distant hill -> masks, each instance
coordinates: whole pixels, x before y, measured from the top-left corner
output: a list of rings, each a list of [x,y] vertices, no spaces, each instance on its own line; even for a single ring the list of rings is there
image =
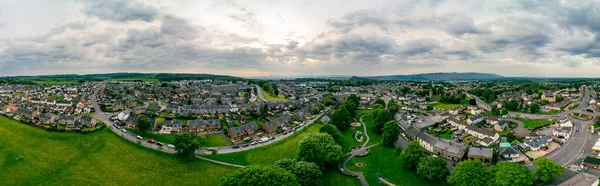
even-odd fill
[[[490,73],[479,73],[471,72],[463,73],[454,72],[450,73],[424,73],[420,74],[402,75],[398,75],[378,76],[362,77],[365,78],[380,80],[439,80],[443,81],[454,80],[481,80],[500,79],[505,77],[496,74]]]

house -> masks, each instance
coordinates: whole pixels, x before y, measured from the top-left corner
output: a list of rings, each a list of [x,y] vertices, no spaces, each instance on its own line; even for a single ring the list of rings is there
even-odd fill
[[[547,135],[545,136],[532,136],[526,137],[526,139],[523,144],[528,148],[533,151],[537,151],[546,146],[552,141],[552,137]]]
[[[37,112],[34,111],[29,109],[19,108],[17,111],[17,113],[23,117],[28,119],[31,120],[32,120],[37,117]]]
[[[498,152],[499,156],[505,159],[510,159],[519,158],[520,156],[520,154],[517,146],[512,146],[508,145],[510,146],[500,146],[498,150]]]
[[[181,132],[183,127],[182,123],[180,121],[176,120],[165,120],[162,124],[162,126],[159,132],[159,133],[164,134],[176,134]]]
[[[281,125],[277,122],[274,120],[272,121],[270,121],[263,124],[263,130],[267,133],[272,133],[276,131]]]
[[[467,123],[471,125],[479,123],[483,121],[483,117],[481,115],[477,115],[477,116],[470,117],[467,121]]]
[[[494,130],[499,131],[503,131],[507,128],[508,124],[506,121],[507,120],[501,120],[497,122],[494,125]]]
[[[473,159],[478,159],[482,161],[484,163],[490,164],[492,162],[493,156],[493,152],[491,148],[482,148],[470,147],[467,154],[467,157],[472,160]]]
[[[569,139],[572,129],[572,127],[557,127],[552,131],[552,135],[558,138],[560,138]]]
[[[486,146],[486,147],[497,141],[500,137],[497,133],[484,129],[478,127],[473,125],[470,125],[454,118],[448,118],[448,123],[453,126],[458,128],[459,130],[463,130],[467,133],[478,138],[480,144]]]
[[[60,116],[58,123],[61,125],[64,125],[68,127],[75,127],[75,117],[73,116]]]
[[[130,114],[130,111],[127,110],[125,111],[120,112],[117,116],[117,119],[121,121],[125,121],[129,118]]]
[[[136,128],[137,122],[138,122],[140,117],[136,116],[130,116],[125,122],[126,126],[129,128]],[[153,128],[155,124],[155,120],[151,117],[147,117],[148,121],[151,125],[152,127],[150,128]]]
[[[52,124],[54,123],[56,119],[55,115],[48,113],[44,113],[40,115],[39,118],[40,123],[45,124]]]
[[[155,102],[152,102],[148,104],[147,110],[152,112],[156,112],[160,111],[160,106],[159,104]]]
[[[588,156],[583,160],[583,164],[581,164],[585,167],[595,169],[600,169],[600,159],[599,159],[592,157]]]
[[[467,146],[461,143],[457,143],[449,141],[444,139],[438,138],[438,139],[434,145],[434,154],[445,158],[451,160],[455,161],[459,161],[463,159],[468,148]]]
[[[425,132],[417,136],[416,140],[419,142],[420,146],[421,146],[427,151],[433,153],[434,151],[434,146],[438,139],[438,138],[435,137]]]
[[[203,120],[197,119],[195,120],[191,120],[189,123],[189,132],[201,133],[202,132],[211,133],[218,132],[222,129],[221,122],[219,119],[215,119]]]
[[[233,127],[229,128],[228,133],[231,139],[235,141],[240,140],[246,137],[248,137],[254,134],[258,128],[258,125],[254,122],[250,122],[237,127]]]
[[[325,124],[329,123],[331,119],[326,115],[325,115],[321,118],[321,122],[324,124]]]
[[[542,100],[550,102],[550,103],[554,103],[556,100],[556,98],[552,92],[549,92],[542,95]]]
[[[557,186],[598,186],[599,184],[599,177],[595,175],[583,172],[581,172],[567,180],[562,183],[561,183]]]
[[[466,109],[466,107],[459,107],[457,108],[452,109],[448,112],[451,114],[456,115],[461,113],[465,111]]]
[[[96,119],[92,117],[88,116],[82,116],[80,119],[80,124],[86,127],[91,128],[95,127],[96,125]]]

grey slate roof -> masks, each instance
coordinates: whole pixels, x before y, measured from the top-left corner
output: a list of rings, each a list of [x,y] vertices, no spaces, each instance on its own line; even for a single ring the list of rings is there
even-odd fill
[[[498,151],[500,155],[506,155],[519,154],[519,151],[517,146],[509,146],[507,147],[499,147],[499,150]]]
[[[249,123],[236,127],[234,127],[230,128],[233,134],[238,134],[243,132],[247,129],[253,130],[257,130],[258,129],[258,125],[254,122],[249,122]]]
[[[191,120],[190,123],[190,127],[197,126],[203,126],[205,123],[209,125],[210,126],[219,126],[221,125],[221,121],[218,119],[213,119],[205,120],[197,119],[195,120]]]
[[[469,147],[468,155],[470,156],[474,156],[487,157],[492,158],[493,156],[493,152],[491,148],[481,148],[471,147],[470,149]]]

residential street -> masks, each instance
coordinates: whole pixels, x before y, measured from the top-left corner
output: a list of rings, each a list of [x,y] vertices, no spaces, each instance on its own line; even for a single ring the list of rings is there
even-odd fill
[[[260,88],[258,85],[255,85],[256,89],[257,89],[257,93],[259,97],[261,100],[266,102],[267,100],[264,96],[262,92],[261,86]]]

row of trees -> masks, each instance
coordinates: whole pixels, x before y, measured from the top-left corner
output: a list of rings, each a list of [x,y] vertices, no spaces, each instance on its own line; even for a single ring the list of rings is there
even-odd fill
[[[319,184],[325,167],[337,164],[343,153],[341,147],[334,140],[332,136],[327,133],[309,133],[302,139],[298,143],[297,159],[284,159],[277,161],[274,165],[268,166],[248,166],[234,173],[228,175],[221,178],[221,185],[284,185],[295,186],[299,185],[306,186]]]
[[[353,116],[354,116],[359,104],[360,98],[354,94],[351,94],[347,99],[342,105],[338,107],[333,115],[332,120],[332,124],[336,126],[339,130],[343,131],[348,128],[349,128],[352,121]]]
[[[448,181],[450,183],[457,186],[486,185],[493,185],[504,186],[521,185],[525,186],[534,184],[535,178],[542,182],[549,182],[553,177],[562,175],[564,171],[563,167],[557,163],[547,158],[541,158],[535,159],[532,163],[536,166],[534,175],[527,167],[512,163],[503,162],[488,168],[485,164],[478,160],[470,160],[459,162],[453,171],[451,176]]]
[[[442,180],[450,173],[446,166],[446,161],[442,158],[430,156],[424,158],[424,150],[417,141],[411,141],[405,150],[401,152],[400,157],[402,162],[405,167],[411,170],[416,170],[417,174],[427,179],[432,180]]]

